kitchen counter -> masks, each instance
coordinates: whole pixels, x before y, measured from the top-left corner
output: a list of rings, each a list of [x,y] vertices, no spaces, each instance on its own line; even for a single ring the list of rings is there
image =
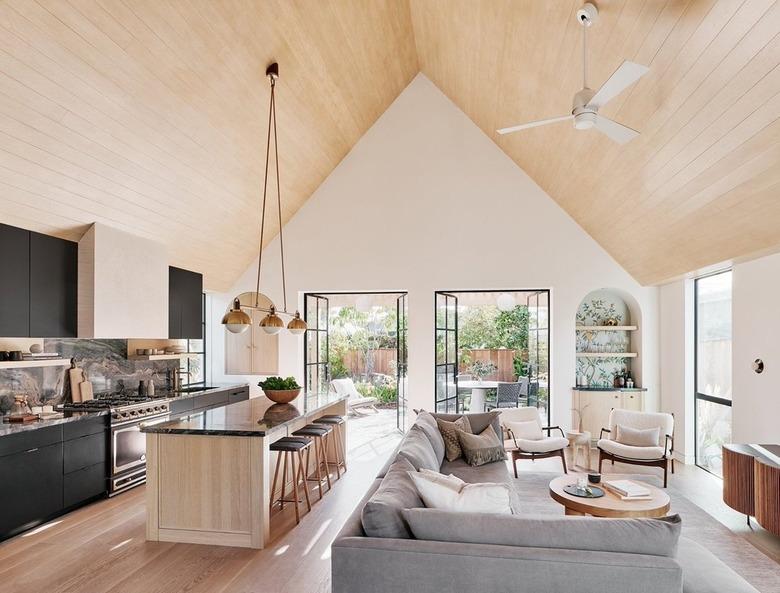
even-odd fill
[[[146,437],[147,471],[146,540],[262,548],[270,542],[270,503],[273,498],[271,478],[277,454],[269,449],[272,443],[327,414],[347,417],[347,397],[334,394],[303,394],[289,404],[275,404],[264,396],[192,413],[179,419],[141,427]],[[341,451],[347,451],[346,426],[341,425]],[[325,454],[334,462],[335,442],[331,441]],[[313,455],[305,463],[310,464],[305,473],[311,475],[316,463]]]
[[[24,423],[9,423],[3,422],[0,426],[0,437],[57,425],[67,423],[78,421],[84,419],[107,415],[109,412],[106,410],[94,412],[66,412],[62,414],[62,417],[52,418]]]
[[[262,437],[281,431],[293,424],[299,423],[304,416],[311,415],[344,401],[349,396],[330,394],[303,394],[289,404],[277,404],[263,396],[193,414],[182,418],[143,427],[142,431],[146,433]]]
[[[215,383],[210,385],[206,388],[195,391],[177,391],[173,390],[169,391],[165,390],[158,391],[154,397],[162,397],[180,400],[195,397],[209,393],[228,390],[236,388],[249,387],[249,383]]]
[[[591,386],[587,387],[583,386],[576,386],[572,389],[580,391],[586,391],[623,392],[630,392],[647,391],[647,388],[635,387],[630,388],[624,387],[620,388],[616,387],[611,387]]]

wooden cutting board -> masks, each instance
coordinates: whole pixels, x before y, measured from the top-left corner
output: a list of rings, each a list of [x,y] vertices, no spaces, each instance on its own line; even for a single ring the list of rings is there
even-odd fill
[[[90,381],[84,381],[79,384],[80,393],[81,401],[85,402],[93,399],[93,387]]]
[[[73,403],[78,403],[82,401],[80,385],[85,382],[84,372],[83,369],[77,367],[69,370],[70,383],[71,387],[71,399]]]

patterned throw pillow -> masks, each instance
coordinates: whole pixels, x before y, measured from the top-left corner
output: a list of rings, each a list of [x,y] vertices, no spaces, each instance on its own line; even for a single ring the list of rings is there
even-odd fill
[[[464,431],[458,431],[458,436],[463,455],[468,463],[473,466],[480,466],[488,463],[505,460],[505,453],[503,445],[492,426],[488,426],[483,432],[478,435],[470,434]]]
[[[445,444],[445,455],[448,461],[452,461],[462,456],[462,451],[458,435],[459,430],[466,433],[472,432],[469,422],[466,416],[462,416],[453,422],[442,420],[437,418],[437,424]]]

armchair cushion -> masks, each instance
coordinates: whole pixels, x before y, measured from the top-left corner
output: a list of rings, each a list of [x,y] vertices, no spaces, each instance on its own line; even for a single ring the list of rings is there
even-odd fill
[[[615,440],[621,444],[639,447],[652,447],[659,445],[660,427],[656,427],[645,429],[637,429],[619,424],[616,424],[616,435]]]
[[[640,447],[628,445],[607,439],[600,439],[597,444],[598,448],[608,453],[629,459],[644,460],[657,460],[664,458],[664,448],[659,446],[645,447]]]
[[[619,409],[614,409],[610,412],[609,421],[609,428],[615,435],[617,425],[641,430],[644,429],[659,428],[659,437],[656,445],[663,448],[666,435],[673,435],[674,423],[674,415],[667,413],[643,412]]]
[[[520,451],[530,453],[547,453],[563,449],[568,446],[568,440],[563,437],[551,437],[538,440],[516,439],[517,447]],[[514,444],[511,440],[507,442]]]
[[[509,430],[516,439],[533,440],[540,440],[544,438],[544,434],[541,425],[537,420],[519,422],[509,421],[504,422],[504,426]]]

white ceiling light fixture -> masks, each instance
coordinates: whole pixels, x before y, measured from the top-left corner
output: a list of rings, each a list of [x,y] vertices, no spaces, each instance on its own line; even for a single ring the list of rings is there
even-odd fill
[[[579,130],[596,129],[617,143],[624,144],[637,136],[639,132],[612,120],[598,113],[600,108],[627,88],[649,71],[649,67],[625,60],[621,65],[601,87],[598,91],[594,91],[587,86],[587,31],[598,19],[598,9],[592,3],[586,3],[577,13],[577,19],[583,28],[583,88],[574,95],[571,114],[527,123],[500,129],[496,133],[503,135],[526,129],[564,121],[573,120],[574,127]]]
[[[500,311],[507,312],[513,310],[516,306],[516,301],[515,296],[509,293],[502,293],[497,297],[496,302],[497,307]]]
[[[280,185],[279,180],[279,169],[276,114],[275,109],[275,87],[279,74],[278,63],[271,63],[265,72],[270,82],[270,99],[263,194],[261,217],[261,229],[255,297],[254,303],[243,307],[262,311],[267,313],[259,323],[264,332],[272,335],[277,334],[285,327],[280,315],[292,317],[286,328],[294,335],[300,335],[306,331],[307,325],[297,310],[292,314],[287,311],[287,298]],[[268,175],[271,151],[271,136],[273,130],[274,158],[276,180],[281,268],[281,280],[283,296],[283,309],[277,310],[273,303],[267,308],[260,306],[260,277],[262,260],[267,196]],[[242,308],[240,298],[235,298],[231,310],[222,318],[222,324],[233,333],[243,333],[251,324],[251,318]]]

